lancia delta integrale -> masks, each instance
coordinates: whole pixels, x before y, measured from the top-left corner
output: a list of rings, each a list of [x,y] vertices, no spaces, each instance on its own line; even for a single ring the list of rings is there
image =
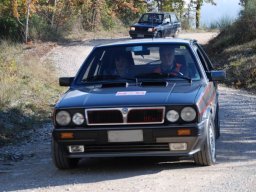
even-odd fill
[[[140,156],[164,156],[187,157],[192,158],[197,165],[211,165],[216,162],[215,141],[220,136],[218,94],[216,81],[223,80],[225,76],[225,71],[215,71],[210,60],[200,45],[194,40],[173,39],[153,39],[133,40],[105,45],[96,46],[84,62],[75,77],[63,77],[59,79],[60,86],[69,86],[68,90],[55,105],[53,116],[54,129],[52,133],[52,154],[55,165],[60,169],[67,169],[75,167],[81,158],[90,157],[117,157]]]

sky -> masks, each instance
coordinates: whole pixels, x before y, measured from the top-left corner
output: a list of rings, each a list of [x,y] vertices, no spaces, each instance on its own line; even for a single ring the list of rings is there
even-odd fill
[[[238,0],[215,0],[216,1],[214,2],[218,4],[215,6],[208,3],[209,4],[204,3],[201,10],[201,24],[204,25],[209,26],[209,24],[220,20],[220,19],[228,17],[229,18],[233,19],[237,18],[241,9],[241,7],[239,4],[240,1]]]

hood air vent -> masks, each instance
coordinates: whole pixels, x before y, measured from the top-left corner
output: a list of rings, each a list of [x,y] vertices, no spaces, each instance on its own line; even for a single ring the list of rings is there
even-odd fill
[[[124,82],[112,82],[110,83],[103,83],[101,88],[105,88],[118,87],[127,87],[128,85],[128,83]]]
[[[168,82],[162,81],[158,82],[152,81],[153,82],[147,81],[149,82],[143,82],[142,81],[141,86],[161,86],[165,87],[168,86]]]

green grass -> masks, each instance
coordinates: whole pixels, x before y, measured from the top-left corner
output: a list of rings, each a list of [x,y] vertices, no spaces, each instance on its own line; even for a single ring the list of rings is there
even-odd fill
[[[0,82],[1,86],[0,93],[0,146],[6,144],[17,142],[21,137],[23,131],[29,129],[40,128],[39,124],[46,121],[49,121],[49,115],[51,111],[50,105],[54,103],[57,99],[56,97],[62,92],[57,83],[58,81],[51,63],[47,62],[42,63],[36,53],[31,49],[24,49],[21,44],[16,44],[5,41],[0,41]]]
[[[256,92],[256,39],[239,45],[227,46],[220,50],[216,52],[209,50],[210,55],[214,62],[212,63],[218,63],[217,67],[220,69],[225,69],[227,74],[227,78],[225,83],[230,86],[237,88],[244,88],[253,92]],[[219,40],[219,43],[225,41],[225,38]],[[207,49],[211,48],[209,43]]]
[[[240,17],[236,21],[232,23],[228,19],[220,21],[221,25],[220,32],[218,36],[210,41],[206,47],[208,53],[213,59],[214,63],[218,63],[216,67],[227,70],[227,77],[226,84],[238,88],[244,88],[251,91],[256,92],[256,27],[255,23],[256,13],[256,2],[253,0],[248,0],[248,5],[241,13]]]
[[[206,28],[213,29],[217,29],[222,31],[223,30],[227,28],[232,25],[235,21],[235,20],[227,16],[225,16],[221,18],[217,21],[214,21],[210,23],[209,27]]]

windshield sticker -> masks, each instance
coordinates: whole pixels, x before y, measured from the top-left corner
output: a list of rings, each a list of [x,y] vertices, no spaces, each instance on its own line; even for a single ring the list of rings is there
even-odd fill
[[[146,91],[130,91],[128,92],[118,92],[117,91],[116,96],[123,96],[138,95],[145,95],[146,93]]]

